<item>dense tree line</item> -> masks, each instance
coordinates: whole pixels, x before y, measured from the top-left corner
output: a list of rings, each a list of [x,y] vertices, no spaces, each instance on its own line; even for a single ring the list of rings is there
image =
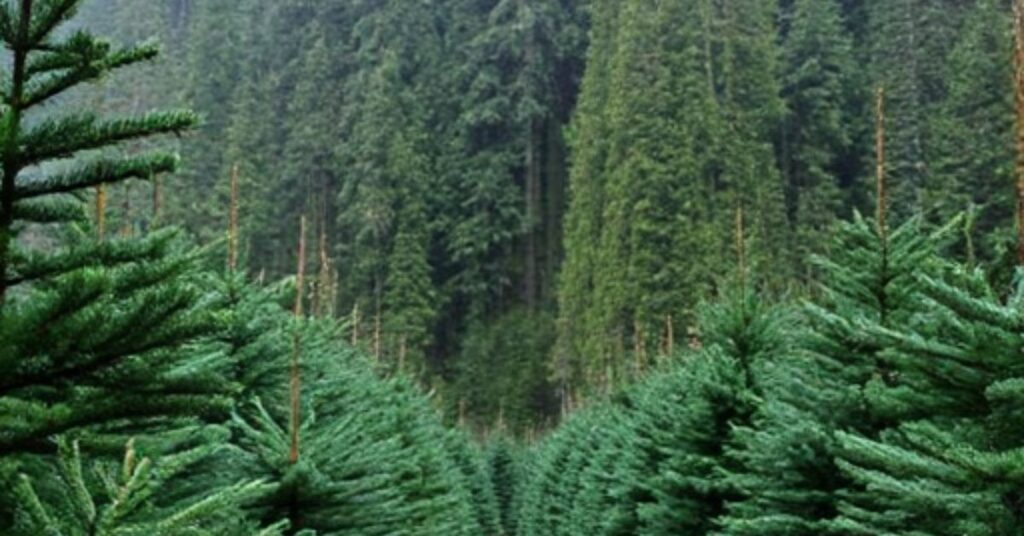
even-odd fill
[[[1013,197],[1005,189],[1013,158],[1009,4],[1003,0],[690,0],[668,3],[634,0],[592,2],[495,0],[345,2],[183,1],[141,2],[98,0],[89,4],[83,19],[127,41],[155,35],[166,45],[168,58],[147,82],[124,84],[96,99],[116,109],[182,101],[203,114],[199,135],[181,142],[191,157],[173,182],[194,184],[203,195],[178,195],[165,188],[161,218],[185,225],[204,240],[222,235],[231,168],[240,170],[243,258],[248,271],[274,278],[292,271],[299,213],[309,215],[324,251],[310,262],[326,313],[348,320],[350,336],[391,370],[403,369],[437,390],[454,416],[460,407],[475,427],[491,428],[500,418],[518,430],[532,427],[577,402],[628,382],[693,331],[696,303],[722,292],[721,267],[733,258],[734,228],[740,215],[749,238],[745,264],[764,276],[767,293],[807,293],[821,274],[808,257],[827,250],[830,229],[858,209],[870,210],[873,193],[875,89],[885,87],[887,166],[896,221],[920,212],[934,226],[967,209],[972,215],[957,247],[992,267],[1003,259]],[[498,349],[511,328],[525,344],[512,361]],[[133,203],[146,206],[151,193],[138,190]]]
[[[119,213],[127,232],[104,233],[103,220],[86,212],[84,199],[96,190],[96,216],[106,213],[106,191],[130,200],[126,186],[175,171],[181,158],[165,149],[144,147],[157,135],[188,135],[199,119],[188,109],[113,115],[79,107],[70,91],[122,68],[153,59],[158,51],[150,44],[119,48],[82,30],[62,31],[78,11],[80,0],[27,0],[0,4],[0,37],[12,61],[0,87],[2,97],[0,218],[0,533],[14,535],[122,535],[219,536],[439,534],[499,534],[500,512],[484,457],[465,435],[444,427],[429,400],[406,379],[382,379],[364,353],[350,344],[337,324],[304,315],[304,271],[275,283],[253,283],[235,262],[237,228],[230,226],[228,265],[220,263],[220,249],[199,248],[171,227],[135,235],[128,212]]]

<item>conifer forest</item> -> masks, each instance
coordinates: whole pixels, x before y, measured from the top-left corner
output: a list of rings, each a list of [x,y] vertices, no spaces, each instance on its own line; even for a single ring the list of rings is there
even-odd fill
[[[2,536],[1024,536],[1024,0],[0,0],[0,524]]]

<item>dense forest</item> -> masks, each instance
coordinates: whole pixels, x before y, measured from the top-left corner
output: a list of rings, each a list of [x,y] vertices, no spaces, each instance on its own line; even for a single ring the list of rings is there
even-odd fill
[[[241,262],[248,272],[271,281],[294,272],[300,214],[310,218],[311,269],[322,314],[347,321],[350,337],[386,370],[405,372],[432,389],[452,420],[461,416],[480,432],[503,422],[522,433],[547,426],[568,409],[627,384],[695,328],[695,307],[722,294],[723,275],[735,262],[735,219],[741,210],[749,243],[745,263],[772,296],[808,296],[821,275],[808,258],[827,251],[832,225],[874,209],[876,89],[885,88],[887,159],[894,222],[917,214],[938,225],[960,212],[970,213],[968,240],[956,246],[993,270],[1000,268],[1012,231],[1013,100],[1009,2],[993,0],[681,0],[676,2],[535,0],[336,1],[94,0],[86,3],[79,22],[122,43],[158,38],[164,58],[88,96],[87,105],[125,113],[164,106],[188,106],[204,118],[198,132],[178,144],[186,157],[179,173],[162,179],[157,211],[148,187],[132,185],[109,193],[112,225],[143,230],[157,219],[181,225],[203,241],[221,237],[227,226],[231,171],[238,171]]]
[[[5,0],[0,5],[0,325],[0,534],[88,536],[321,535],[607,536],[1024,535],[1024,32],[1023,0]]]

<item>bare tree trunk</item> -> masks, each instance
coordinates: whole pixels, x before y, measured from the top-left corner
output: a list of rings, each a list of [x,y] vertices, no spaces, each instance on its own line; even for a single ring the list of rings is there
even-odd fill
[[[291,440],[289,458],[290,463],[295,464],[299,458],[299,431],[301,423],[301,388],[300,365],[301,342],[300,327],[296,325],[296,330],[293,337],[293,348],[290,371],[290,400],[291,404],[290,427],[290,436]],[[296,285],[296,295],[294,307],[294,315],[297,319],[303,317],[303,291],[305,283],[306,233],[306,219],[303,215],[300,220],[300,234],[299,238]]]
[[[239,167],[236,163],[232,168],[230,182],[229,226],[228,233],[228,268],[230,272],[235,272],[237,268],[239,235],[238,220],[239,190]]]
[[[1018,263],[1024,266],[1024,0],[1014,0],[1013,11],[1014,9],[1015,52],[1014,56],[1015,66],[1016,125],[1017,133],[1017,160],[1015,169],[1016,175],[1016,213],[1018,240]]]
[[[876,222],[879,235],[883,242],[887,241],[888,230],[887,221],[888,189],[886,171],[886,138],[885,93],[884,87],[879,87],[876,91],[876,138],[875,142],[876,158],[876,194],[877,198],[876,215]]]
[[[106,214],[107,199],[106,188],[106,184],[100,184],[96,186],[95,207],[96,227],[97,239],[102,242],[105,238]]]

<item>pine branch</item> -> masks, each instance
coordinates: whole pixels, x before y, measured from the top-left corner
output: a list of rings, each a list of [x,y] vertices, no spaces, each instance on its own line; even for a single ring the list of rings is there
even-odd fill
[[[47,120],[29,129],[19,138],[18,143],[21,148],[20,161],[21,166],[33,165],[47,160],[70,158],[79,152],[107,147],[121,142],[163,134],[180,134],[198,125],[198,117],[190,111],[173,111],[169,112],[152,112],[138,117],[113,120],[100,120],[93,113]]]
[[[55,59],[48,62],[41,62],[29,67],[42,70],[38,74],[53,73],[40,80],[30,80],[25,89],[25,93],[22,99],[22,106],[29,108],[43,103],[83,83],[93,81],[111,71],[140,62],[151,60],[158,55],[158,49],[155,45],[150,44],[119,50],[111,54],[104,52],[104,56],[97,58],[83,57],[78,65],[63,72],[54,73],[54,67],[68,61],[64,59]]]
[[[74,17],[81,0],[50,0],[39,4],[32,14],[32,19],[27,42],[22,44],[30,48],[37,48],[58,26]]]
[[[59,199],[49,199],[22,201],[16,202],[14,206],[14,216],[15,220],[23,222],[44,224],[78,222],[87,222],[89,218],[81,202],[75,199]]]
[[[158,152],[122,159],[101,159],[80,166],[67,172],[46,177],[22,181],[16,185],[16,198],[20,200],[49,195],[74,192],[102,184],[116,183],[132,178],[149,179],[158,173],[172,172],[177,168],[180,158],[176,155]]]

